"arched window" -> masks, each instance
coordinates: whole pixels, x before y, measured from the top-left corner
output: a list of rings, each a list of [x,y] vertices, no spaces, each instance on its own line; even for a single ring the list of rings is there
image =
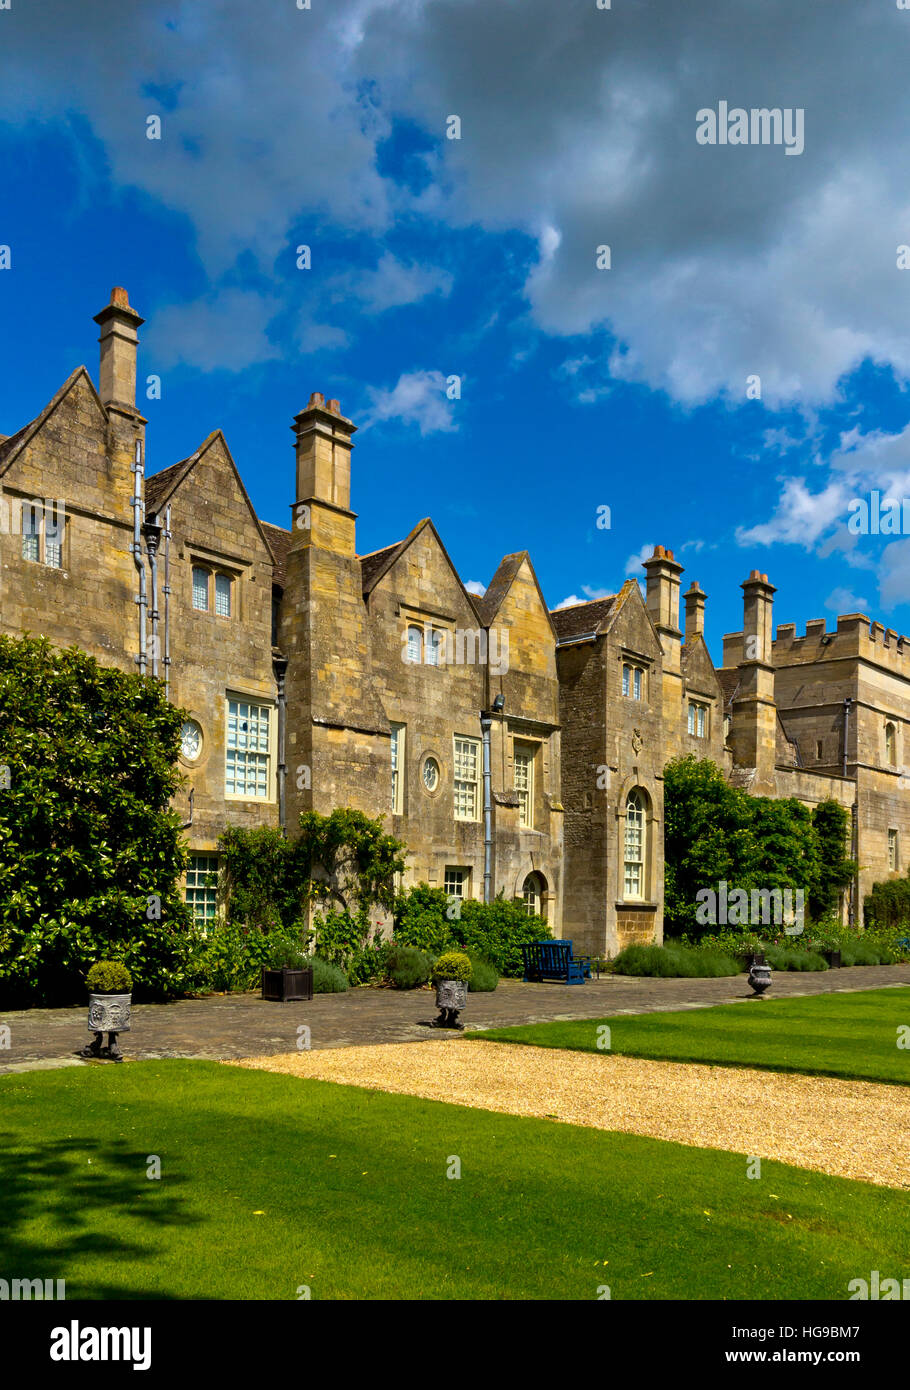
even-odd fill
[[[535,872],[531,872],[524,880],[522,891],[522,895],[526,911],[529,916],[536,915],[545,916],[543,900],[545,888],[542,876]]]
[[[627,796],[624,835],[624,898],[629,899],[642,898],[644,894],[646,851],[646,800],[642,789],[634,788]]]
[[[896,731],[893,723],[889,722],[885,726],[885,751],[886,763],[890,766],[896,766],[897,759],[896,740]]]
[[[410,625],[407,629],[407,662],[420,664],[422,657],[422,636],[421,629],[415,625]]]

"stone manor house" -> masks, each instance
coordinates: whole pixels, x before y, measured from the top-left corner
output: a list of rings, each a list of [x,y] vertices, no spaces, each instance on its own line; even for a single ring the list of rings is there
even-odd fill
[[[43,633],[58,646],[76,644],[107,664],[165,678],[171,700],[187,711],[180,752],[186,787],[178,800],[191,850],[186,892],[199,919],[216,913],[217,841],[224,826],[296,825],[301,810],[351,806],[377,816],[409,846],[407,882],[425,881],[458,896],[482,897],[487,862],[491,893],[522,901],[583,951],[612,954],[629,942],[662,939],[662,773],[668,758],[687,753],[711,757],[739,784],[759,793],[816,803],[832,796],[851,809],[853,850],[862,868],[843,910],[859,922],[862,896],[875,881],[905,872],[910,843],[910,799],[902,776],[910,756],[910,651],[907,639],[860,614],[773,631],[774,586],[755,569],[744,583],[743,631],[725,637],[722,666],[714,666],[703,635],[706,595],[694,581],[679,602],[682,566],[660,545],[645,563],[646,592],[631,578],[611,597],[550,611],[526,551],[506,554],[482,597],[467,592],[431,520],[420,520],[404,537],[371,554],[358,555],[350,489],[354,424],[318,392],[293,421],[296,468],[289,530],[257,517],[222,432],[214,430],[185,458],[145,478],[145,421],[135,401],[139,316],[118,287],[100,314],[100,384],[78,366],[36,418],[0,440],[0,631]],[[482,713],[489,731],[489,784],[485,787]]]

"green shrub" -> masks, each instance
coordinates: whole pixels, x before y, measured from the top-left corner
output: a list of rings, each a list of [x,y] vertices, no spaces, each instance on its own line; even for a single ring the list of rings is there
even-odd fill
[[[357,948],[343,964],[351,985],[360,985],[385,979],[387,974],[387,961],[390,948],[390,943],[381,939],[378,932],[373,940]]]
[[[472,973],[469,983],[469,992],[491,992],[496,990],[500,977],[495,967],[491,963],[474,953],[468,953],[472,968]]]
[[[633,945],[625,948],[612,963],[612,969],[615,973],[634,976],[671,977],[725,977],[740,973],[740,966],[732,956],[722,951],[690,947],[672,939],[665,946],[649,945]]]
[[[318,956],[313,956],[310,961],[313,971],[313,985],[314,993],[328,993],[345,992],[348,988],[348,978],[342,969]]]
[[[274,936],[269,940],[268,963],[268,968],[275,969],[287,968],[294,969],[306,968],[309,964],[309,960],[300,942],[288,937],[280,936]]]
[[[520,978],[524,971],[521,946],[552,937],[550,930],[543,918],[528,915],[523,903],[510,901],[498,896],[490,905],[468,900],[460,903],[460,917],[451,923],[452,935],[456,943],[466,951],[479,955],[493,964],[502,976]]]
[[[395,944],[388,953],[386,959],[386,970],[389,981],[396,989],[413,989],[426,983],[429,979],[431,967],[430,958],[424,953],[411,946]]]
[[[863,904],[863,922],[866,929],[902,927],[905,935],[910,927],[910,878],[883,881],[874,884],[869,894],[865,896]]]
[[[455,943],[452,933],[452,923],[447,914],[449,910],[448,897],[442,889],[434,888],[425,883],[420,883],[396,896],[394,911],[394,937],[397,942],[414,947],[431,955],[438,955]]]
[[[132,989],[132,977],[128,969],[119,961],[99,961],[91,966],[87,973],[86,982],[89,993],[130,993]]]
[[[796,947],[787,947],[770,944],[765,949],[766,962],[775,970],[785,970],[810,972],[827,970],[828,966],[824,958],[817,952]]]
[[[856,939],[851,943],[841,946],[841,962],[844,966],[867,965],[878,965],[884,963],[890,963],[884,958],[887,954],[886,948],[880,947],[873,942],[868,942],[862,939]]]
[[[472,968],[471,961],[467,954],[457,951],[449,951],[440,956],[432,967],[431,976],[434,984],[441,981],[450,980],[468,982],[472,975]]]
[[[395,905],[395,939],[432,955],[457,947],[492,964],[501,976],[521,978],[524,969],[521,946],[551,937],[547,923],[540,917],[528,915],[523,903],[498,897],[488,905],[469,899],[451,903],[443,890],[421,883],[398,895]]]
[[[197,951],[195,965],[194,987],[197,992],[241,992],[259,988],[262,968],[269,968],[273,946],[277,940],[287,941],[284,937],[277,938],[257,927],[248,927],[239,923],[219,920],[209,928]]]

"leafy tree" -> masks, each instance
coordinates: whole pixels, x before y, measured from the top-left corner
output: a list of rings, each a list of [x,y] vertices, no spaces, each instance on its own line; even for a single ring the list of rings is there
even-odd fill
[[[757,798],[729,785],[721,769],[707,758],[700,761],[691,755],[670,761],[665,770],[665,913],[668,925],[676,932],[698,935],[711,928],[697,921],[698,893],[706,888],[718,893],[718,885],[725,880],[729,890],[803,890],[810,917],[819,918],[836,907],[840,893],[855,873],[855,864],[846,858],[846,811],[832,800],[821,803],[811,811],[796,799]]]
[[[180,727],[185,714],[168,703],[158,682],[104,667],[79,649],[56,650],[43,638],[0,636],[0,1003],[69,1003],[85,998],[85,971],[98,959],[121,960],[132,973],[136,995],[159,996],[181,991],[189,980],[194,942],[193,925],[178,886],[186,862],[178,815],[168,808],[181,780],[177,765]]]
[[[850,885],[857,872],[857,865],[854,860],[846,858],[848,832],[850,821],[848,810],[834,800],[828,800],[818,804],[813,811],[812,816],[819,847],[819,871],[817,880],[812,889],[809,901],[811,917],[818,919],[836,910],[842,891]]]

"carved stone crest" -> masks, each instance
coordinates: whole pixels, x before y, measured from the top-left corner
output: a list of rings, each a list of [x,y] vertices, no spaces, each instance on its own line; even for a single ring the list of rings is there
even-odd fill
[[[638,754],[641,750],[643,746],[643,739],[641,731],[637,728],[634,728],[632,735],[632,746],[635,754]]]

